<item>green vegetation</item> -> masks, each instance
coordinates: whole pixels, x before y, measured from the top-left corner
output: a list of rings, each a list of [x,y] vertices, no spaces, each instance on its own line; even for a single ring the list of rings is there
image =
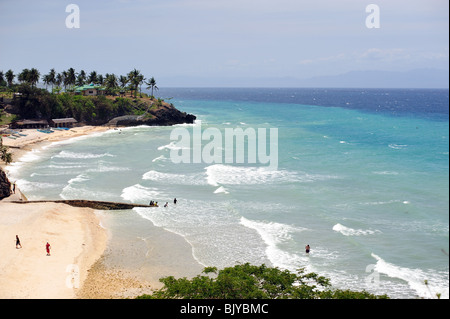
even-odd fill
[[[114,117],[125,115],[145,115],[151,118],[152,114],[147,114],[150,108],[154,109],[155,105],[162,105],[160,99],[149,98],[147,94],[141,92],[140,88],[146,79],[139,70],[134,69],[125,76],[118,76],[109,73],[104,76],[93,71],[88,74],[83,70],[77,73],[73,68],[58,73],[52,68],[49,73],[42,76],[42,80],[46,88],[42,89],[36,86],[40,78],[40,73],[36,68],[31,69],[25,69],[16,75],[11,69],[6,72],[0,71],[0,98],[13,99],[10,103],[14,108],[14,112],[18,115],[14,120],[23,119],[41,118],[45,119],[73,117],[80,122],[95,125],[105,124]],[[94,96],[81,96],[80,87],[90,85],[94,88],[100,90],[103,94]],[[155,80],[152,76],[148,83],[152,91],[157,88]],[[16,77],[19,83],[13,82]],[[129,98],[127,98],[127,92],[129,92]]]
[[[389,299],[386,295],[374,295],[364,291],[360,292],[347,290],[333,289],[328,279],[313,273],[305,273],[304,269],[300,269],[296,274],[286,270],[264,266],[254,266],[247,263],[226,268],[218,272],[216,267],[208,267],[203,270],[204,275],[199,275],[190,280],[186,278],[176,279],[172,276],[159,279],[165,285],[151,295],[142,295],[137,299]],[[212,272],[215,276],[207,276]]]
[[[8,147],[4,146],[3,143],[1,135],[0,137],[0,159],[6,163],[7,164],[8,164],[12,162],[12,153],[8,152]]]

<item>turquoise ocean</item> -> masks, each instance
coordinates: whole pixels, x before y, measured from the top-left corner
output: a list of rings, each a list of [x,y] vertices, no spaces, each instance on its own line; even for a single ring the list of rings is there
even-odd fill
[[[146,226],[171,232],[185,241],[192,257],[202,266],[224,267],[246,262],[269,265],[292,270],[304,268],[330,278],[333,285],[345,289],[363,290],[396,298],[436,298],[436,292],[444,298],[449,298],[449,90],[317,89],[160,89],[157,94],[181,110],[198,116],[195,124],[170,127],[129,127],[53,143],[28,153],[9,169],[9,173],[29,199],[88,199],[148,204],[151,199],[160,203],[158,208],[137,208],[128,212],[107,212],[116,228],[127,232],[127,239],[139,237]],[[212,128],[224,133],[227,128],[259,129],[278,128],[278,167],[274,169],[260,163],[173,163],[170,152],[192,152],[192,147],[181,146],[169,136],[175,128],[183,128],[190,132]],[[135,257],[145,263],[145,257],[136,252]],[[304,248],[308,244],[312,247],[309,255]]]

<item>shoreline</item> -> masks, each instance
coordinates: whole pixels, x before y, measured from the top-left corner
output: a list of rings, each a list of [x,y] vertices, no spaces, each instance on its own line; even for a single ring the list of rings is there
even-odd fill
[[[88,208],[77,208],[61,203],[30,203],[26,205],[13,203],[14,200],[27,200],[16,186],[16,193],[0,201],[0,245],[2,253],[2,258],[0,262],[0,299],[7,299],[36,299],[72,299],[77,298],[77,291],[82,288],[91,267],[102,255],[106,247],[108,237],[107,230],[101,227],[98,211]],[[56,131],[50,134],[39,132],[35,129],[29,129],[20,131],[26,136],[15,139],[3,138],[3,145],[8,146],[13,158],[13,163],[18,161],[26,154],[34,149],[42,147],[45,143],[65,140],[70,138],[108,130],[108,127],[96,127],[88,126],[74,128],[67,131]],[[17,249],[14,245],[13,240],[18,234],[23,248]],[[45,252],[45,245],[48,241],[51,246],[51,256],[47,256]],[[0,166],[10,178],[7,166],[2,162]]]
[[[186,276],[180,265],[184,264],[193,269],[189,275],[197,275],[204,267],[194,265],[190,252],[192,248],[183,238],[155,226],[150,222],[144,224],[148,227],[140,231],[148,240],[137,239],[148,246],[142,247],[136,244],[136,234],[122,235],[123,230],[111,225],[102,226],[117,217],[102,210],[69,206],[63,203],[30,203],[26,205],[11,202],[15,200],[22,200],[21,190],[16,187],[16,193],[0,202],[0,230],[1,250],[7,252],[7,257],[0,261],[0,299],[6,298],[97,299],[132,298],[144,294],[149,294],[156,288],[163,287],[158,278],[174,274]],[[21,131],[25,136],[15,140],[4,138],[4,144],[13,155],[13,163],[18,161],[28,153],[52,143],[67,140],[75,137],[108,131],[110,127],[85,126],[49,134],[41,133],[34,129]],[[121,246],[132,245],[134,250],[129,253],[137,256],[130,266]],[[71,266],[74,278],[79,277],[79,286],[68,290],[66,281],[70,280],[70,270]],[[45,256],[45,243],[41,240],[48,240],[53,247],[52,256]],[[17,249],[12,245],[17,232],[25,248]],[[0,165],[12,183],[16,182],[9,175],[8,167],[4,163]],[[61,256],[60,243],[66,243],[63,248],[65,256]],[[52,268],[47,268],[46,261],[52,261]],[[156,255],[149,254],[149,244]],[[34,243],[33,250],[29,251],[30,241]],[[39,258],[37,266],[33,265],[35,258]],[[61,224],[65,224],[68,228],[59,228]],[[48,225],[44,231],[42,225]],[[44,252],[44,259],[39,249]],[[66,213],[59,214],[60,210]],[[56,251],[58,246],[58,259]]]

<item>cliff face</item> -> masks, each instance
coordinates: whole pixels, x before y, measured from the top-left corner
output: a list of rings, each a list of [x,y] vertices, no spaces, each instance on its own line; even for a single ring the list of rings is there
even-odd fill
[[[110,121],[107,125],[114,126],[136,126],[140,125],[159,126],[169,126],[177,124],[192,124],[196,118],[196,116],[182,112],[177,109],[173,106],[166,103],[155,109],[151,109],[147,114],[138,116],[134,115],[128,115],[115,118]]]
[[[2,199],[10,196],[11,184],[8,179],[5,173],[0,168],[0,200]]]

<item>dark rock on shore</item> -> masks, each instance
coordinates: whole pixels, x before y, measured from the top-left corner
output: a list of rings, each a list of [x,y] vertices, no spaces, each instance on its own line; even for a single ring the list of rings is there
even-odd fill
[[[0,200],[4,198],[9,197],[11,192],[11,184],[3,170],[0,169]]]

